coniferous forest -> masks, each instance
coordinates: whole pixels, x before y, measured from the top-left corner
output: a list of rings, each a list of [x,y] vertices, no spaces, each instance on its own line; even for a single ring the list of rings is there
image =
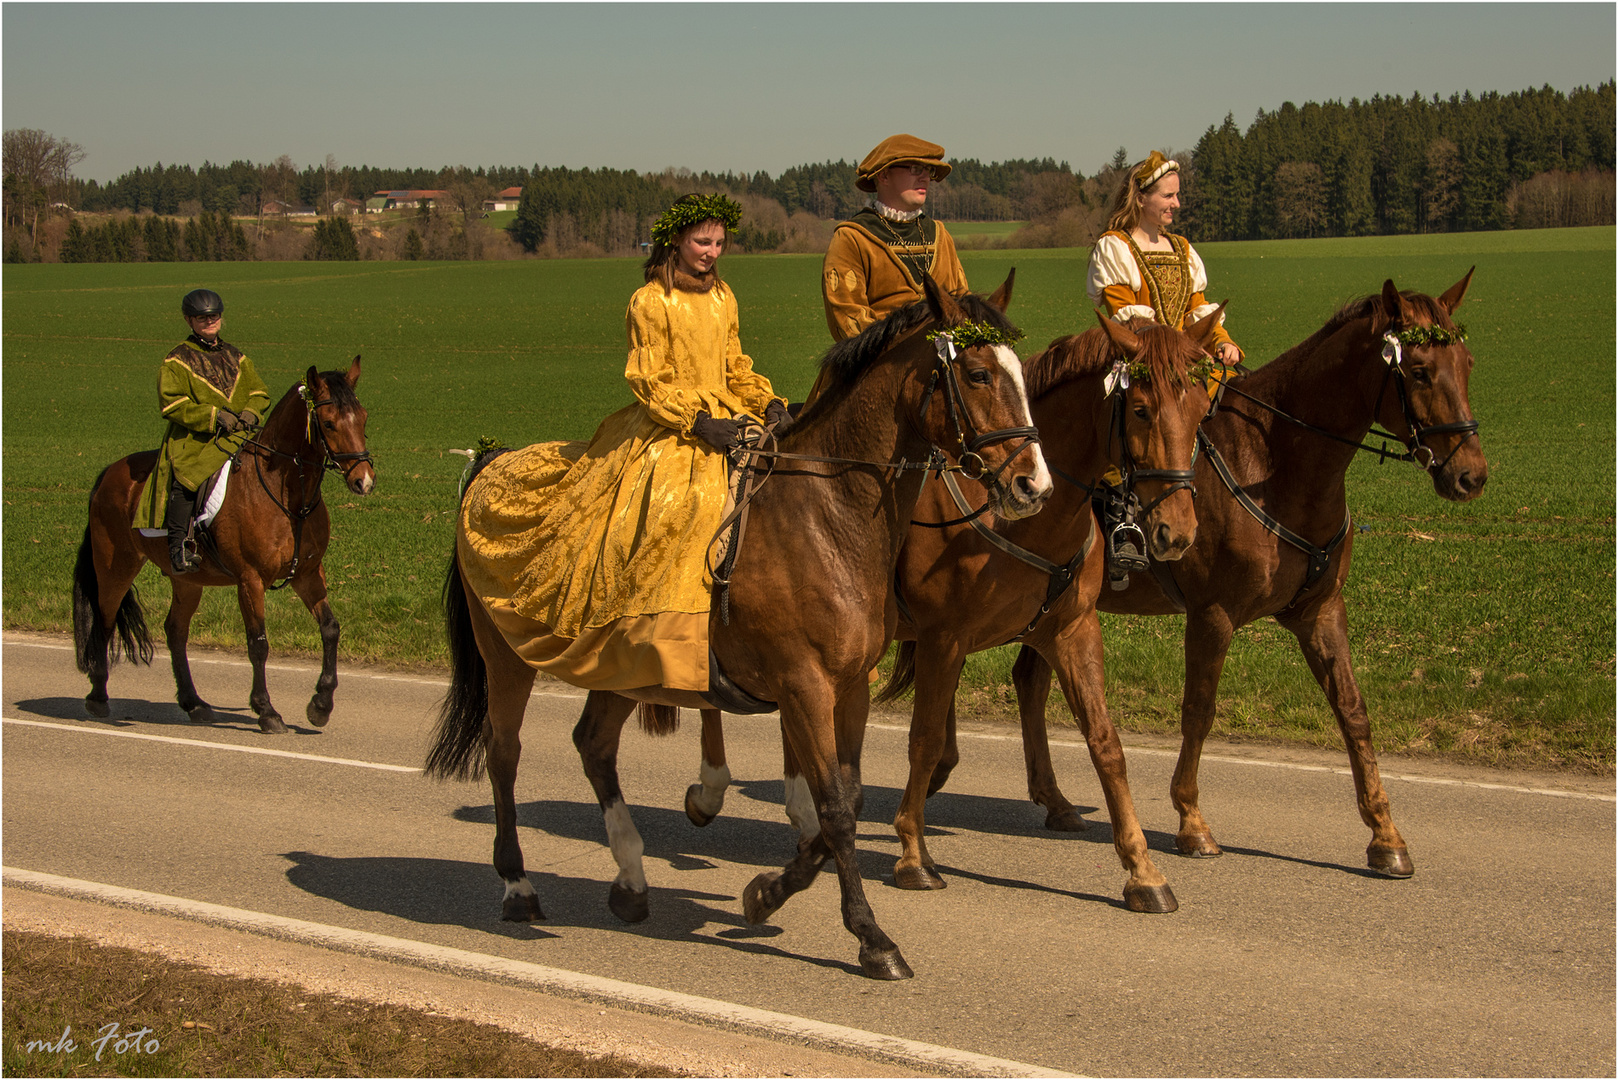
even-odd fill
[[[747,251],[822,251],[833,221],[851,216],[868,198],[854,187],[854,162],[797,165],[779,174],[508,167],[401,169],[339,165],[335,158],[299,169],[285,155],[268,164],[157,165],[134,169],[105,185],[70,175],[83,150],[42,131],[5,132],[5,261],[157,261],[247,258],[489,258],[630,253],[639,249],[658,213],[685,190],[723,191],[741,200],[746,212],[736,243]],[[1262,110],[1243,131],[1229,114],[1189,148],[1159,147],[1181,161],[1183,210],[1178,226],[1195,241],[1406,234],[1608,224],[1614,223],[1614,82],[1564,93],[1547,87],[1508,94],[1384,97]],[[1105,227],[1106,209],[1124,166],[1153,147],[1121,147],[1090,176],[1053,157],[986,163],[952,157],[953,173],[931,193],[930,211],[941,220],[1022,222],[1021,229],[987,243],[1009,246],[1087,246]],[[313,205],[320,216],[342,216],[382,190],[429,189],[442,194],[407,221],[381,221],[348,231],[289,228],[265,209],[287,204]],[[515,219],[499,232],[474,226],[497,191],[523,189]],[[133,217],[178,218],[161,226]]]

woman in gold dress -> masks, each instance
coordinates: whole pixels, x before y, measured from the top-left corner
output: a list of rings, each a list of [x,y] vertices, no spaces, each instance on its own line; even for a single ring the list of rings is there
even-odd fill
[[[586,689],[617,690],[656,685],[704,691],[708,690],[707,627],[712,583],[706,557],[728,495],[726,450],[736,444],[745,418],[774,424],[786,418],[785,404],[740,346],[737,301],[714,267],[742,210],[725,197],[688,195],[677,201],[653,226],[654,246],[644,268],[646,284],[631,297],[627,312],[628,354],[625,375],[636,401],[606,419],[589,443],[543,443],[497,457],[479,473],[465,495],[460,556],[462,572],[515,649],[533,666]]]
[[[1146,160],[1131,166],[1113,201],[1107,232],[1097,240],[1088,265],[1087,292],[1091,303],[1122,323],[1140,315],[1178,329],[1205,316],[1217,306],[1206,301],[1207,275],[1201,259],[1185,237],[1167,231],[1180,204],[1179,164],[1156,150]],[[1222,319],[1214,334],[1214,357],[1222,363],[1236,364],[1244,355],[1224,328]]]

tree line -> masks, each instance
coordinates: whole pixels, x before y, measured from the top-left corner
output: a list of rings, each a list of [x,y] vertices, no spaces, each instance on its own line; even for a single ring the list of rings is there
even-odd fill
[[[834,223],[857,212],[870,198],[854,186],[856,164],[840,160],[794,166],[779,174],[502,166],[432,170],[340,165],[333,156],[300,169],[285,155],[272,162],[137,167],[105,185],[72,177],[83,148],[38,130],[4,132],[5,259],[26,262],[61,250],[63,260],[254,258],[470,258],[633,253],[648,240],[651,224],[672,199],[687,191],[725,192],[743,203],[745,215],[734,242],[747,251],[822,251]],[[1602,224],[1614,222],[1614,82],[1563,93],[1547,87],[1508,94],[1385,97],[1261,110],[1244,132],[1229,114],[1177,157],[1182,167],[1182,229],[1196,241],[1389,234]],[[1051,157],[990,162],[954,158],[950,177],[932,188],[928,209],[941,220],[1022,221],[1028,224],[1001,242],[1006,246],[1084,246],[1095,241],[1130,155],[1121,148],[1090,177]],[[436,189],[446,195],[407,224],[289,233],[265,226],[263,209],[269,202],[312,204],[325,216],[338,204],[394,189]],[[515,220],[502,235],[476,225],[486,200],[512,186],[524,189]],[[103,225],[51,225],[51,211],[62,208],[116,216]],[[217,223],[257,217],[258,226],[239,243]],[[189,219],[182,227],[123,222],[118,214]]]
[[[1294,237],[1380,235],[1612,223],[1615,119],[1613,81],[1565,94],[1547,87],[1508,94],[1386,97],[1261,110],[1244,134],[1228,114],[1219,126],[1210,126],[1195,146],[1183,181],[1184,227],[1199,241]]]

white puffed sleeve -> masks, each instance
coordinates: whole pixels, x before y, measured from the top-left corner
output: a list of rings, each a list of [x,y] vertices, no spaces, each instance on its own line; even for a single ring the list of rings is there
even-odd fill
[[[1141,286],[1141,279],[1135,260],[1126,243],[1118,237],[1108,234],[1099,238],[1092,250],[1088,268],[1087,294],[1092,303],[1098,306],[1103,303],[1103,292],[1110,285],[1127,284],[1132,291],[1138,292]]]

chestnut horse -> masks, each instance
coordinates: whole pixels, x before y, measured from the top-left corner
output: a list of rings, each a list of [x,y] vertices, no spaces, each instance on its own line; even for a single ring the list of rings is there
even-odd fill
[[[784,738],[806,769],[821,829],[780,873],[761,874],[744,889],[744,916],[757,925],[813,880],[828,857],[836,861],[845,927],[858,938],[861,969],[872,978],[899,979],[913,974],[892,940],[880,929],[864,893],[854,846],[860,799],[860,758],[869,704],[867,673],[884,653],[898,619],[889,582],[927,466],[944,467],[944,453],[978,456],[998,512],[1013,518],[1037,512],[1053,487],[1028,416],[1020,363],[1008,346],[958,348],[925,332],[975,321],[1010,330],[1002,312],[1010,293],[1010,278],[988,302],[972,295],[953,300],[927,280],[925,298],[831,349],[822,363],[826,388],[782,439],[774,472],[752,497],[745,543],[731,572],[727,620],[717,602],[709,623],[711,654],[731,682],[769,709],[778,702]],[[496,805],[495,867],[506,884],[503,917],[519,921],[543,917],[517,841],[514,790],[521,721],[536,674],[513,649],[462,578],[458,550],[445,585],[453,677],[427,764],[428,775],[467,778],[486,764]],[[697,692],[648,687],[590,693],[573,737],[601,807],[619,874],[609,894],[609,907],[626,922],[644,919],[649,909],[639,841],[619,787],[616,758],[621,729],[636,704],[711,709],[715,703]],[[647,728],[671,730],[678,717],[672,709],[641,709]]]
[[[1442,498],[1463,503],[1481,494],[1488,475],[1467,396],[1473,359],[1451,317],[1463,300],[1472,271],[1437,299],[1384,284],[1381,294],[1347,304],[1310,338],[1230,386],[1216,415],[1204,423],[1197,473],[1199,530],[1196,542],[1180,561],[1132,576],[1128,590],[1101,594],[1100,609],[1114,614],[1186,614],[1182,745],[1170,796],[1181,818],[1175,845],[1184,856],[1211,857],[1222,853],[1198,806],[1198,764],[1212,722],[1222,666],[1235,629],[1271,615],[1296,638],[1337,719],[1347,749],[1361,817],[1372,833],[1367,852],[1368,867],[1393,878],[1415,873],[1406,843],[1393,823],[1375,757],[1366,706],[1353,674],[1342,589],[1349,573],[1352,539],[1344,482],[1351,459],[1373,425],[1381,425],[1404,443]],[[1043,718],[1051,670],[1034,650],[1023,649],[1014,667],[1031,794],[1052,812],[1072,809],[1055,782]]]
[[[924,838],[926,801],[955,723],[955,693],[967,655],[1018,640],[1047,659],[1060,674],[1063,691],[1086,739],[1111,817],[1115,850],[1129,875],[1123,894],[1130,910],[1163,913],[1178,908],[1172,891],[1152,861],[1131,797],[1120,739],[1107,713],[1103,688],[1103,649],[1096,603],[1106,575],[1090,494],[1109,467],[1121,467],[1124,484],[1152,497],[1140,517],[1154,559],[1179,560],[1199,531],[1191,484],[1196,431],[1210,404],[1192,370],[1204,363],[1222,308],[1182,331],[1136,319],[1132,330],[1102,317],[1102,327],[1059,340],[1026,362],[1031,409],[1053,471],[1062,481],[1042,514],[1024,521],[995,523],[992,533],[958,517],[966,511],[941,482],[928,483],[898,563],[896,585],[902,615],[897,636],[902,641],[893,675],[875,700],[885,703],[915,685],[909,744],[910,772],[895,822],[901,845],[893,882],[905,889],[943,889]],[[1075,815],[1071,822],[1049,821],[1055,827],[1083,828]],[[919,523],[954,520],[943,529],[919,527]],[[1135,378],[1118,380],[1120,366]],[[968,501],[982,504],[975,490]]]
[[[332,712],[340,627],[328,601],[322,561],[330,536],[330,520],[320,487],[326,469],[340,470],[349,489],[362,497],[375,487],[375,473],[365,442],[366,411],[354,393],[362,369],[357,356],[347,373],[309,369],[303,381],[290,388],[228,467],[232,473],[221,508],[207,532],[200,535],[204,567],[178,577],[172,573],[166,536],[143,537],[132,525],[140,494],[158,460],[158,451],[143,451],[118,460],[101,472],[91,493],[88,521],[73,577],[73,606],[77,665],[93,683],[84,705],[92,717],[108,717],[107,670],[123,654],[147,664],[154,653],[134,581],[147,559],[169,577],[172,597],[164,628],[180,705],[194,723],[214,723],[214,709],[195,692],[186,652],[189,626],[207,586],[236,588],[254,677],[249,701],[264,732],[278,734],[288,730],[268,695],[265,667],[269,652],[265,626],[264,591],[290,584],[318,622],[323,646],[323,667],[306,713],[310,723],[323,728]]]

